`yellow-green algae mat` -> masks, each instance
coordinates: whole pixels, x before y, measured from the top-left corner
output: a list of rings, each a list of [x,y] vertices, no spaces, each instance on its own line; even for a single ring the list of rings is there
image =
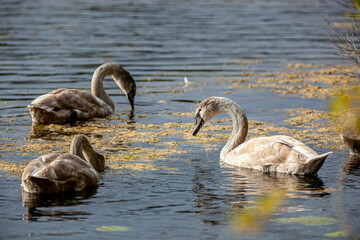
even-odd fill
[[[43,154],[54,153],[67,153],[73,136],[77,134],[84,134],[88,136],[92,145],[96,150],[105,155],[107,166],[111,169],[151,170],[160,169],[151,161],[165,159],[168,155],[181,154],[188,152],[186,145],[193,144],[205,146],[207,151],[219,150],[229,137],[232,126],[229,119],[216,120],[204,125],[204,131],[200,132],[197,137],[193,137],[191,133],[193,129],[193,113],[172,113],[187,122],[176,122],[161,124],[123,123],[114,124],[110,119],[97,119],[74,126],[52,124],[41,126],[39,131],[45,132],[46,139],[36,138],[26,138],[18,141],[14,140],[11,144],[0,145],[0,152],[15,152],[23,156],[29,156],[29,160],[34,159]],[[336,130],[331,122],[333,118],[332,114],[307,108],[285,109],[275,111],[284,112],[290,117],[283,122],[290,127],[281,127],[272,122],[249,121],[249,138],[277,134],[285,134],[321,148],[336,149],[342,148],[343,146]],[[18,163],[2,160],[0,164],[0,170],[19,175],[28,162]],[[164,170],[176,170],[160,167]],[[2,153],[2,157],[6,158],[6,154]],[[112,119],[117,118],[112,115]]]
[[[191,144],[199,144],[206,147],[206,151],[219,150],[228,138],[232,127],[229,119],[219,120],[206,124],[203,131],[195,138],[191,134],[193,127],[193,113],[172,113],[179,117],[179,122],[171,122],[163,124],[121,123],[112,123],[120,120],[119,116],[111,116],[105,119],[94,119],[88,122],[83,122],[76,126],[51,124],[42,126],[35,130],[45,133],[43,138],[27,138],[17,141],[7,137],[6,139],[10,144],[0,144],[0,153],[2,158],[6,159],[7,155],[5,152],[13,152],[19,155],[29,156],[28,160],[21,163],[4,160],[0,161],[0,170],[20,175],[26,164],[32,159],[37,158],[40,154],[55,153],[68,153],[70,142],[75,134],[84,134],[89,136],[92,146],[106,156],[106,165],[111,169],[153,170],[157,169],[168,170],[177,170],[157,166],[151,161],[164,159],[169,155],[186,153],[188,148],[184,145]],[[346,90],[358,79],[350,73],[355,71],[353,66],[324,67],[320,66],[297,64],[293,64],[288,66],[291,71],[287,73],[281,73],[273,72],[261,74],[246,72],[238,79],[232,80],[229,87],[232,91],[240,87],[263,89],[287,95],[296,95],[311,98],[328,98],[341,89]],[[331,113],[324,111],[320,111],[309,108],[267,110],[263,111],[278,111],[286,114],[290,117],[281,123],[254,121],[249,121],[249,133],[248,138],[277,134],[286,134],[314,146],[335,150],[342,149],[343,145],[338,135],[343,131],[343,112]],[[147,117],[138,115],[139,118]],[[222,81],[227,83],[226,79]]]
[[[335,95],[341,90],[348,90],[355,84],[359,84],[358,73],[358,65],[350,65],[328,66],[308,64],[289,64],[286,66],[288,71],[280,72],[272,72],[258,73],[254,70],[244,71],[242,75],[234,79],[227,79],[222,77],[218,78],[221,82],[229,87],[229,91],[226,93],[230,94],[235,90],[240,88],[259,89],[278,93],[282,95],[295,95],[304,98],[318,98],[325,99],[330,98]]]

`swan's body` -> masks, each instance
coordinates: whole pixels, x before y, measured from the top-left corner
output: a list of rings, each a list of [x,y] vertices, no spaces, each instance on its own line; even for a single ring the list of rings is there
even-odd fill
[[[279,172],[292,174],[307,175],[316,174],[323,164],[326,158],[331,152],[319,155],[313,150],[301,142],[288,136],[279,135],[268,137],[263,137],[255,138],[245,142],[248,130],[248,122],[244,111],[236,103],[229,99],[220,97],[211,97],[202,101],[198,106],[195,113],[196,123],[193,135],[196,135],[204,123],[208,121],[216,115],[220,113],[227,113],[232,117],[233,123],[233,130],[230,139],[223,148],[221,152],[220,158],[224,163],[240,167],[259,170],[265,172]]]
[[[49,154],[41,156],[40,157],[29,162],[22,175],[22,187],[25,192],[40,194],[52,194],[67,191],[81,191],[87,187],[97,185],[100,179],[98,171],[103,171],[105,162],[103,155],[100,154],[93,150],[90,143],[86,137],[82,135],[77,135],[72,141],[70,148],[70,154]]]
[[[59,123],[72,122],[78,120],[84,120],[96,117],[104,117],[113,113],[115,107],[113,102],[109,96],[105,91],[103,87],[103,79],[110,74],[119,87],[126,95],[131,105],[132,111],[134,108],[134,99],[136,92],[136,85],[131,75],[124,69],[120,65],[111,63],[105,63],[96,69],[93,75],[91,83],[91,93],[83,90],[75,89],[67,89],[63,88],[52,91],[35,99],[28,107],[29,108],[33,123]]]
[[[349,150],[350,151],[350,155],[354,155],[355,156],[360,157],[360,136],[358,136],[352,135],[354,136],[344,134],[340,134],[340,136],[342,140]]]

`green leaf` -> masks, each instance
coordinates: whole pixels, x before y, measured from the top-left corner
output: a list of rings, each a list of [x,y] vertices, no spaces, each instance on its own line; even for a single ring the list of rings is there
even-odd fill
[[[336,232],[333,232],[324,234],[324,236],[329,237],[335,237],[333,238],[338,237],[347,237],[349,236],[347,232],[348,231],[340,231]]]
[[[110,232],[118,231],[122,231],[122,232],[126,231],[130,231],[131,228],[122,226],[111,225],[109,226],[103,226],[96,228],[96,231],[112,231]]]
[[[308,216],[301,216],[303,217],[291,218],[284,218],[272,219],[271,221],[279,223],[287,224],[291,224],[296,223],[305,225],[310,226],[329,225],[337,223],[335,222],[337,221],[333,218],[324,217]]]

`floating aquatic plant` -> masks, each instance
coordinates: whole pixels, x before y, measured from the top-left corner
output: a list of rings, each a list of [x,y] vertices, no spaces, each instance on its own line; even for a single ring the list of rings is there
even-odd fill
[[[80,133],[88,136],[92,145],[105,155],[107,166],[117,169],[153,169],[153,164],[147,161],[165,159],[170,155],[186,153],[189,145],[206,144],[207,151],[218,150],[222,143],[228,139],[232,126],[229,122],[231,119],[214,120],[215,125],[210,123],[204,126],[204,131],[199,134],[199,138],[194,138],[191,134],[193,127],[193,112],[176,112],[171,114],[179,118],[179,122],[170,122],[162,124],[146,124],[127,121],[116,115],[112,115],[105,119],[93,119],[87,122],[80,122],[76,125],[60,125],[54,124],[42,125],[37,128],[32,129],[30,138],[16,140],[6,137],[7,144],[0,144],[0,152],[2,159],[7,160],[2,165],[0,170],[18,175],[21,174],[22,164],[12,162],[6,159],[9,154],[13,153],[26,157],[27,162],[41,154],[68,152],[70,142],[73,136]],[[265,122],[249,120],[249,138],[277,134],[285,134],[321,148],[340,149],[344,146],[337,134],[341,132],[340,124],[335,124],[338,120],[339,113],[322,111],[306,108],[267,110],[263,111],[278,111],[288,114],[289,118],[282,123]],[[352,75],[341,74],[339,69],[353,70],[350,66],[328,67],[299,64],[293,64],[288,66],[294,72],[284,73],[247,73],[245,77],[253,78],[248,81],[243,78],[233,81],[233,84],[239,84],[250,87],[268,87],[274,91],[283,90],[288,94],[295,93],[289,85],[298,85],[305,88],[320,85],[325,88],[336,88],[340,83],[347,84],[353,83],[354,79]],[[276,86],[271,87],[273,83],[286,86],[282,90]],[[328,96],[334,90],[328,90],[322,96]],[[139,118],[148,117],[138,115]],[[312,91],[305,90],[306,94]],[[139,163],[148,165],[135,165]],[[120,164],[126,164],[122,168]]]
[[[250,73],[248,73],[240,78],[232,80],[229,88],[234,89],[245,88],[265,90],[278,93],[284,95],[296,95],[305,98],[321,98],[326,99],[332,96],[338,92],[339,88],[346,88],[353,83],[356,83],[358,80],[357,76],[351,73],[355,71],[357,67],[348,65],[327,67],[310,65],[293,64],[288,66],[291,71],[287,72]]]
[[[324,236],[329,237],[335,238],[340,237],[348,237],[349,235],[347,231],[336,231],[338,232],[333,232],[324,234]]]
[[[96,228],[96,231],[111,232],[115,232],[122,231],[120,232],[130,231],[131,229],[131,228],[123,226],[111,225],[107,226],[103,226]]]
[[[336,220],[333,218],[326,217],[308,216],[303,216],[299,217],[285,218],[280,218],[272,219],[271,221],[284,224],[301,224],[309,226],[316,226],[327,225],[331,225],[336,223]]]
[[[146,162],[151,161],[165,159],[170,155],[187,153],[187,145],[198,144],[206,144],[207,151],[218,150],[220,145],[228,139],[232,126],[229,122],[231,119],[214,120],[214,124],[210,123],[204,126],[204,131],[199,134],[200,138],[196,138],[191,135],[193,125],[192,121],[193,113],[172,113],[180,118],[185,118],[185,122],[170,122],[162,124],[122,123],[113,123],[104,119],[91,121],[77,125],[59,125],[53,124],[42,126],[40,130],[46,139],[38,138],[29,138],[17,140],[7,140],[11,143],[1,146],[2,157],[6,159],[7,153],[14,152],[25,157],[29,156],[28,161],[42,154],[54,153],[68,153],[69,145],[74,135],[81,133],[87,135],[92,145],[106,156],[106,165],[114,169],[132,169],[141,170],[154,169],[153,164]],[[329,122],[332,118],[331,113],[305,108],[292,109],[272,110],[284,112],[291,117],[284,121],[289,127],[275,125],[274,123],[249,120],[249,138],[277,134],[286,134],[322,148],[338,149],[343,146],[337,132]],[[21,174],[22,165],[6,161],[1,166],[1,170],[17,174]],[[135,165],[140,163],[148,165]]]

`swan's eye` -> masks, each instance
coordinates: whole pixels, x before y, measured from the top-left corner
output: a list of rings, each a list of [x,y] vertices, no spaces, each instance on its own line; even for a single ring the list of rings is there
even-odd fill
[[[195,117],[201,117],[200,113],[201,111],[201,109],[199,109],[195,115]]]

